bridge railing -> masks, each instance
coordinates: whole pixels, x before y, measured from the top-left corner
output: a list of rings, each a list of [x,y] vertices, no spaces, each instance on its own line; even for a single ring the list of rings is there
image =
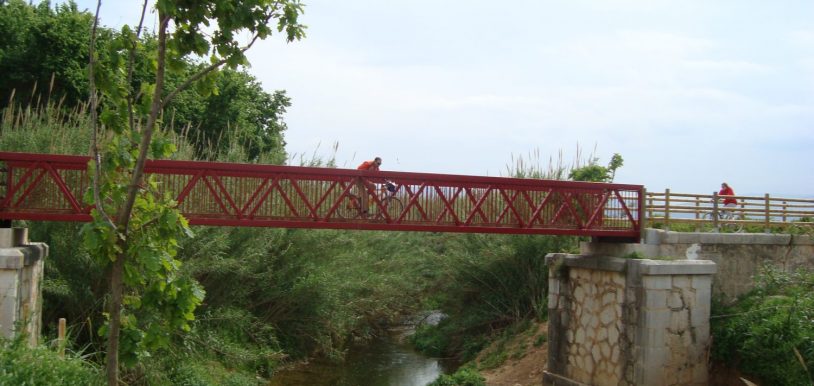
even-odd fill
[[[191,224],[234,226],[270,226],[296,228],[370,229],[388,230],[536,234],[561,234],[639,239],[643,187],[638,185],[606,184],[561,181],[398,172],[371,172],[345,169],[159,160],[148,162],[145,173],[156,181],[159,189],[155,194],[170,194]],[[8,170],[6,196],[0,198],[0,219],[16,219],[70,221],[90,221],[91,206],[81,200],[90,183],[87,173],[88,157],[0,152],[0,166]],[[401,205],[395,205],[372,191],[369,202],[371,216],[349,216],[346,207],[367,185],[378,190],[386,180],[395,183],[394,197]]]
[[[655,192],[647,191],[645,197],[646,222],[650,224],[659,223],[669,228],[671,224],[694,224],[698,227],[715,225],[715,216],[707,215],[713,213],[717,214],[725,210],[736,214],[735,218],[726,221],[733,224],[758,226],[766,230],[773,228],[804,227],[814,227],[814,199],[775,197],[767,193],[762,196],[731,196],[737,200],[737,205],[733,208],[723,206],[723,198],[714,192],[708,195],[700,194],[674,193],[668,189],[663,192]]]

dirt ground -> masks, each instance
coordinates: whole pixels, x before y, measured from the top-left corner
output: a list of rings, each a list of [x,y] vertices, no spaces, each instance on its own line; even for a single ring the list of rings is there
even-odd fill
[[[548,344],[544,343],[537,347],[533,346],[537,338],[542,334],[547,335],[547,323],[543,323],[533,326],[535,330],[517,337],[504,348],[509,352],[518,352],[517,350],[524,347],[525,354],[518,358],[509,358],[498,368],[480,371],[485,378],[487,386],[542,386],[543,371],[547,362]],[[482,352],[477,361],[482,361],[492,347]]]
[[[547,363],[548,344],[545,343],[537,347],[533,346],[536,339],[541,334],[547,335],[547,323],[542,323],[534,326],[535,330],[521,335],[502,348],[506,351],[513,353],[525,351],[524,355],[511,355],[518,358],[509,358],[500,366],[494,369],[479,371],[485,377],[487,386],[542,386],[543,371]],[[737,370],[729,368],[717,363],[713,363],[710,368],[709,386],[751,386],[760,384],[754,381],[750,381]],[[489,352],[497,348],[489,347],[481,353],[477,360],[481,364]]]

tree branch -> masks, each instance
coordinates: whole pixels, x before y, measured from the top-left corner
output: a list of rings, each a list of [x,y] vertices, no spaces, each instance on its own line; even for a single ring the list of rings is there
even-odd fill
[[[213,71],[227,62],[229,58],[222,58],[222,59],[208,66],[188,79],[167,95],[161,107],[162,109],[178,94],[186,89],[192,84],[207,74]],[[240,53],[243,53],[250,49],[259,37],[259,34],[255,34],[248,45],[245,46],[240,49]],[[266,23],[271,17],[270,15],[266,20]]]
[[[132,98],[132,81],[137,43],[134,43],[130,50],[127,74],[127,86],[130,91],[131,97],[127,99],[128,107],[129,124],[131,129],[135,130],[135,120],[133,112],[133,102],[138,96]],[[138,26],[136,30],[136,40],[138,40],[141,35],[142,28],[148,2],[148,0],[144,0],[141,14]]]
[[[161,99],[161,91],[164,85],[165,65],[167,42],[167,28],[169,24],[170,17],[160,14],[159,19],[157,68],[156,73],[156,80],[150,114],[144,129],[139,147],[139,155],[128,188],[126,200],[122,209],[117,218],[117,224],[122,228],[121,230],[126,236],[132,210],[139,188],[141,179],[142,179],[151,140],[159,113],[163,105]]]
[[[99,186],[99,181],[101,178],[101,157],[98,146],[98,140],[97,136],[98,132],[97,122],[98,118],[98,95],[96,91],[94,76],[95,50],[96,33],[98,25],[99,15],[101,4],[101,0],[98,1],[90,38],[89,55],[89,83],[92,139],[91,148],[91,153],[95,166],[93,178],[93,193],[97,211],[101,214],[102,218],[115,230],[115,224],[105,211],[100,197]]]

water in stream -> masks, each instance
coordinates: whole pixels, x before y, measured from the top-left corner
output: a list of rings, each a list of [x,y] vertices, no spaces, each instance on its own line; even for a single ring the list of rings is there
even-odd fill
[[[456,366],[454,363],[446,363],[442,360],[427,357],[413,350],[409,343],[403,342],[404,332],[393,331],[389,336],[381,337],[357,346],[350,347],[346,355],[346,360],[340,364],[313,361],[302,368],[280,372],[272,378],[271,386],[423,386],[429,384],[442,374],[454,371]]]

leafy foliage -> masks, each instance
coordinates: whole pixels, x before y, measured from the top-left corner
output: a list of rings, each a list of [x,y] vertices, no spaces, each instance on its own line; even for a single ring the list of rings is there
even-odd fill
[[[20,335],[12,340],[0,339],[0,385],[30,385],[34,386],[59,385],[86,385],[91,386],[104,384],[100,370],[79,358],[75,357],[69,352],[65,358],[60,358],[59,354],[44,347],[28,347],[27,337]]]
[[[759,277],[757,285],[753,292],[741,299],[736,305],[728,307],[717,306],[712,318],[712,332],[714,337],[713,358],[739,368],[745,373],[759,377],[767,384],[806,385],[814,382],[812,375],[814,368],[814,294],[814,273],[806,270],[788,274],[767,266]]]
[[[265,92],[256,78],[246,72],[227,69],[221,72],[214,85],[216,92],[205,96],[194,90],[183,91],[169,106],[174,126],[178,131],[185,131],[196,146],[196,152],[199,158],[207,158],[207,155],[218,156],[225,154],[228,145],[238,142],[245,151],[247,157],[244,161],[280,164],[285,160],[283,133],[287,127],[282,117],[291,103],[285,92],[279,90],[271,94]],[[200,66],[190,67],[189,73],[199,70]],[[170,83],[177,84],[181,79],[171,79]],[[225,138],[234,138],[231,142]]]
[[[64,98],[68,106],[77,106],[88,97],[88,85],[86,68],[89,58],[88,45],[93,16],[85,12],[79,12],[74,2],[63,3],[52,9],[49,2],[42,2],[36,7],[23,0],[11,0],[7,2],[0,2],[0,27],[3,37],[0,42],[0,107],[4,107],[11,103],[10,96],[15,93],[15,99],[27,104],[38,105],[39,100],[60,100]],[[107,41],[109,36],[106,32],[100,35],[100,41]],[[41,97],[44,92],[48,93],[45,98]]]
[[[146,181],[147,189],[142,190],[135,202],[126,244],[119,243],[121,236],[99,215],[98,208],[102,208],[108,213],[115,213],[123,206],[131,176],[120,171],[134,169],[136,159],[133,154],[117,148],[118,142],[114,140],[114,147],[105,159],[106,179],[100,187],[100,196],[109,198],[93,211],[96,220],[85,225],[82,231],[85,249],[101,264],[109,263],[125,256],[132,257],[126,260],[124,270],[124,283],[129,289],[124,297],[122,358],[125,364],[131,365],[150,351],[168,345],[171,332],[176,329],[189,330],[189,321],[194,319],[193,311],[203,300],[203,289],[188,277],[179,274],[180,261],[176,259],[179,243],[178,238],[192,236],[187,222],[176,208],[172,199],[158,194],[158,183],[151,178]],[[162,153],[153,155],[166,156],[173,147],[167,146]],[[85,200],[94,203],[93,194],[89,191]],[[107,326],[100,329],[100,335],[107,336]]]
[[[485,378],[482,376],[475,370],[469,367],[463,367],[451,375],[443,375],[429,385],[432,386],[486,386]]]
[[[612,157],[612,158],[607,167],[602,166],[597,164],[598,159],[594,159],[585,166],[572,169],[568,175],[569,179],[576,181],[603,182],[612,182],[614,178],[616,170],[623,165],[623,158],[616,152]]]

